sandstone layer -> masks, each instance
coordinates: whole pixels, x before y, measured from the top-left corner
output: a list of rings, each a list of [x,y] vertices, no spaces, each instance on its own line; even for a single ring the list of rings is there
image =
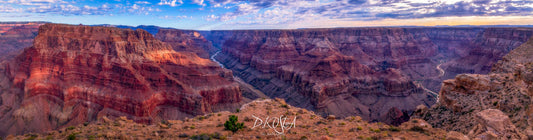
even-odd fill
[[[0,68],[0,135],[38,132],[94,121],[97,117],[106,116],[113,118],[119,116],[124,116],[137,122],[146,123],[157,122],[168,119],[181,119],[220,110],[233,110],[241,104],[241,95],[238,84],[233,81],[232,72],[221,68],[215,63],[207,59],[201,58],[191,52],[175,52],[171,46],[158,40],[146,31],[103,27],[78,26],[54,24],[41,25],[32,47],[27,48],[12,61],[3,64]]]

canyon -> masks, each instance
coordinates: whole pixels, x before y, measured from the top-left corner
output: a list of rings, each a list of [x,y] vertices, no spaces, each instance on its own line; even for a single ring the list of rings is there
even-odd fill
[[[430,108],[422,108],[416,111],[417,113],[412,117],[426,120],[433,126],[449,130],[461,132],[469,135],[469,137],[494,137],[498,139],[525,139],[524,135],[533,136],[533,130],[531,129],[533,109],[531,109],[533,92],[533,56],[533,39],[528,41],[504,56],[501,60],[495,63],[488,74],[460,74],[453,79],[445,80],[442,88],[440,92],[440,102]],[[478,113],[488,109],[495,110],[501,115],[490,117],[495,120],[501,118],[505,118],[493,124],[488,124],[495,128],[491,129],[487,129],[476,122],[471,121],[478,117],[484,117],[478,115]]]
[[[0,22],[0,60],[9,59],[7,58],[12,58],[19,53],[23,48],[31,46],[33,42],[33,40],[37,34],[39,26],[45,24],[45,22]]]
[[[196,31],[144,26],[133,27],[109,25],[91,26],[34,23],[30,25],[4,25],[0,34],[0,41],[12,43],[0,43],[0,135],[42,132],[89,122],[93,123],[104,116],[114,119],[124,115],[123,121],[130,120],[137,123],[152,124],[167,120],[181,120],[220,111],[233,111],[247,102],[256,102],[262,98],[278,98],[293,108],[313,111],[317,116],[339,118],[358,116],[364,121],[379,122],[408,129],[405,125],[415,125],[410,120],[416,120],[444,130],[430,128],[433,138],[442,138],[447,130],[449,136],[468,137],[499,137],[524,138],[529,130],[531,109],[529,109],[531,89],[531,40],[533,28],[505,27],[390,27],[266,30]],[[514,127],[493,132],[492,121],[496,121]],[[492,120],[493,116],[500,116],[501,120]]]
[[[453,78],[461,73],[487,74],[495,63],[511,50],[526,42],[533,33],[533,29],[529,28],[439,27],[415,28],[344,28],[322,29],[272,30],[241,30],[201,32],[207,39],[212,41],[215,47],[219,47],[221,51],[215,58],[227,68],[233,70],[234,74],[271,97],[277,97],[285,99],[289,104],[316,111],[322,116],[333,115],[344,117],[356,115],[362,117],[366,120],[385,122],[391,124],[398,124],[409,119],[408,114],[412,113],[418,104],[430,106],[436,102],[436,97],[440,90],[442,81]]]
[[[21,134],[29,132],[41,132],[59,128],[93,121],[100,117],[105,116],[112,118],[123,116],[140,123],[150,123],[173,119],[182,119],[217,111],[234,110],[243,104],[239,84],[234,81],[231,71],[220,68],[215,62],[199,57],[194,52],[178,52],[173,50],[171,45],[159,41],[151,34],[143,30],[122,29],[107,27],[97,27],[56,24],[46,24],[41,26],[32,46],[26,48],[16,57],[1,63],[0,72],[0,135],[4,136],[8,134]]]

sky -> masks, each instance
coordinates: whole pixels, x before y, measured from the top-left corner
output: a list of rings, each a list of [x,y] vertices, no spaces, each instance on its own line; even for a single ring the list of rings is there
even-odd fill
[[[47,21],[56,23],[79,24],[91,25],[98,24],[128,25],[132,26],[143,25],[152,25],[182,29],[207,30],[250,29],[286,29],[309,28],[357,27],[380,26],[408,26],[467,25],[533,25],[533,0],[468,0],[464,1],[456,0],[0,0],[0,21]]]

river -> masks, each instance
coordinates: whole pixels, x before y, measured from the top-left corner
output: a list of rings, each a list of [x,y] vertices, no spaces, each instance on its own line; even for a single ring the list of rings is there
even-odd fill
[[[255,93],[257,97],[262,98],[263,98],[267,99],[271,97],[269,97],[261,91],[256,88],[253,86],[249,84],[239,77],[233,75],[233,79],[237,82],[242,86],[251,90],[251,92]],[[221,52],[219,51],[218,51],[210,57],[211,60],[215,62],[223,68],[225,68],[225,67],[222,63],[215,59],[215,57]]]

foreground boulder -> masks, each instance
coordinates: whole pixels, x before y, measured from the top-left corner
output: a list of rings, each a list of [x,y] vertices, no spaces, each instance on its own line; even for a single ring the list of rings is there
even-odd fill
[[[527,137],[519,131],[510,120],[509,117],[499,110],[495,109],[488,109],[480,112],[476,113],[476,120],[479,124],[472,129],[468,134],[470,137],[484,139],[524,139]]]

